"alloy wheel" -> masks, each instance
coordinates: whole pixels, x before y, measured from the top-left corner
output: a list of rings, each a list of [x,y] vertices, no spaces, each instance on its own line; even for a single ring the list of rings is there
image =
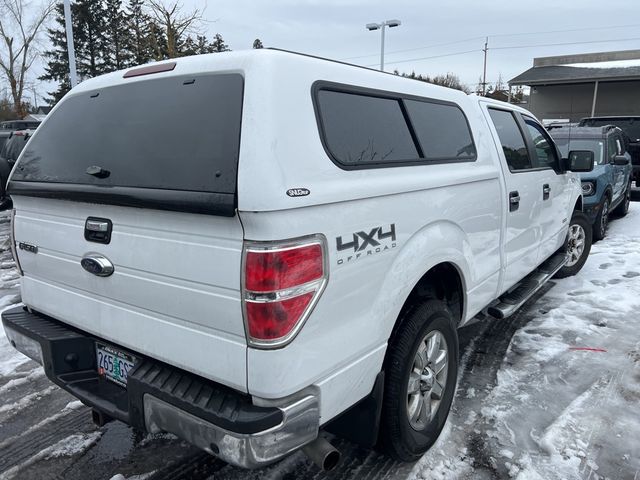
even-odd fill
[[[578,263],[584,252],[586,235],[583,227],[577,224],[572,224],[569,229],[566,252],[569,258],[565,266],[570,267]]]
[[[449,359],[449,349],[444,335],[438,329],[428,333],[421,341],[415,355],[413,366],[409,376],[407,392],[407,415],[412,428],[419,431],[424,429],[431,421],[436,414],[440,405],[446,384]]]
[[[602,236],[603,238],[606,233],[607,228],[608,224],[609,208],[609,202],[608,198],[605,198],[605,199],[602,206],[600,226],[601,238]]]

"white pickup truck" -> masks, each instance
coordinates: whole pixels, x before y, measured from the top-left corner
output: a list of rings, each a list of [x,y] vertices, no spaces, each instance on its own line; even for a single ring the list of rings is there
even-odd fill
[[[115,418],[143,431],[173,433],[235,465],[252,468],[268,464],[301,447],[325,469],[333,466],[340,456],[319,433],[325,429],[371,445],[380,445],[397,460],[415,460],[433,444],[446,421],[456,388],[458,353],[457,329],[481,312],[502,318],[509,316],[551,276],[576,274],[588,257],[592,231],[582,212],[581,182],[574,172],[592,169],[593,153],[577,151],[564,160],[538,120],[519,107],[372,70],[283,51],[263,50],[182,58],[109,74],[79,84],[58,104],[32,138],[14,168],[7,188],[14,201],[11,242],[20,275],[24,306],[3,312],[1,320],[13,346],[42,364],[49,379],[92,407],[98,425]]]

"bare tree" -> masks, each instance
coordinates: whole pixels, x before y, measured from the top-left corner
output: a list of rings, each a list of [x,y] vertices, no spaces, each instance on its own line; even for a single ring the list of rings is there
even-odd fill
[[[167,4],[161,0],[149,0],[151,14],[160,27],[164,30],[164,34],[166,38],[166,54],[170,59],[179,56],[181,52],[181,44],[184,34],[193,30],[199,24],[202,19],[202,10],[196,9],[185,12],[182,2],[176,1]]]
[[[0,0],[0,41],[4,44],[0,51],[0,73],[7,78],[11,89],[11,94],[16,114],[21,117],[27,114],[23,99],[27,75],[38,56],[37,50],[39,35],[44,23],[53,10],[54,6],[54,0],[46,0],[38,6],[33,6],[31,2],[24,0]]]

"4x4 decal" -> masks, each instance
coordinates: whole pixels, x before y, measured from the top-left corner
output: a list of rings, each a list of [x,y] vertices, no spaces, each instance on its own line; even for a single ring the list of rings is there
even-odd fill
[[[338,252],[348,251],[352,251],[354,255],[349,255],[337,260],[338,265],[355,260],[364,256],[372,255],[396,247],[396,235],[395,224],[391,224],[387,227],[379,226],[366,231],[359,231],[353,233],[345,239],[343,236],[336,237],[336,247]]]

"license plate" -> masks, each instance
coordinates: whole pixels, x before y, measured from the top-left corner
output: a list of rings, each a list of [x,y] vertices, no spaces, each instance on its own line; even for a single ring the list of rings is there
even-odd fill
[[[126,388],[128,372],[132,370],[136,359],[131,355],[107,345],[96,342],[97,369],[99,375]]]

